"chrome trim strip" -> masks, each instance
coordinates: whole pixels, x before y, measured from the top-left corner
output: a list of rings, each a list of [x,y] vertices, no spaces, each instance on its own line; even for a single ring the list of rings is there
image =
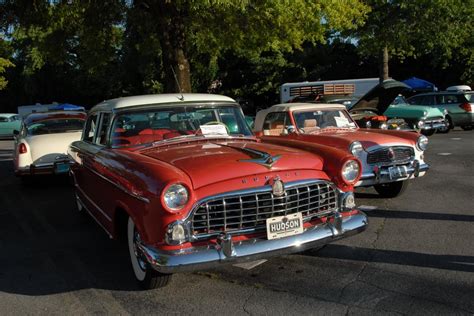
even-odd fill
[[[112,221],[111,217],[104,212],[98,205],[91,200],[89,196],[87,196],[83,190],[76,184],[76,189],[78,189],[85,198],[101,213],[108,221],[112,222]]]
[[[332,221],[309,228],[301,234],[272,240],[262,239],[254,239],[243,242],[232,242],[232,237],[228,235],[224,235],[220,240],[220,244],[201,247],[195,247],[173,251],[165,251],[142,244],[136,245],[150,264],[154,269],[162,273],[171,273],[206,269],[218,266],[221,264],[253,261],[264,258],[299,252],[359,233],[365,230],[368,224],[367,216],[362,211],[357,211],[357,213],[346,217],[342,217],[333,216]]]
[[[82,206],[87,212],[97,223],[109,236],[109,238],[113,238],[112,234],[105,228],[102,224],[95,216],[87,207],[76,194],[76,199]]]
[[[148,198],[144,197],[138,195],[133,193],[126,189],[122,186],[114,182],[108,178],[89,167],[84,165],[85,168],[92,172],[99,177],[113,185],[125,193],[141,201],[146,203],[150,203],[150,201]]]

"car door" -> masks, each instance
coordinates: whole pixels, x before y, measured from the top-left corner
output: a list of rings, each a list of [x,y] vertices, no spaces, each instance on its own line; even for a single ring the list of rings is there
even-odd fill
[[[100,126],[104,113],[97,112],[89,114],[87,119],[81,140],[72,143],[69,149],[69,154],[74,161],[71,171],[76,189],[76,193],[78,197],[86,207],[89,212],[106,230],[110,231],[111,227],[111,216],[99,205],[100,195],[104,193],[101,187],[102,179],[101,169],[98,157],[105,145],[101,143],[101,139]],[[110,117],[110,113],[106,114]]]

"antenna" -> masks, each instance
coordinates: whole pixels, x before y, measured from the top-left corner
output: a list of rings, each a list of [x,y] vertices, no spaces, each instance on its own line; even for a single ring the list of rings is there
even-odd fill
[[[170,65],[172,71],[174,76],[174,78],[178,87],[179,91],[179,92],[181,95],[180,99],[179,97],[178,97],[180,101],[183,101],[184,99],[184,97],[182,93],[182,89],[181,88],[175,72],[173,66]]]

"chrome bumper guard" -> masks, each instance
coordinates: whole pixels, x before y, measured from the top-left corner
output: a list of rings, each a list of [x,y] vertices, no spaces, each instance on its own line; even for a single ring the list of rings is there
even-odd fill
[[[379,167],[373,172],[363,173],[357,186],[364,185],[364,181],[374,180],[376,185],[378,183],[382,183],[391,182],[398,179],[390,179],[390,173],[387,168],[391,166],[387,166],[386,165],[387,169],[383,169],[383,167]],[[430,169],[428,164],[419,164],[416,160],[410,164],[407,168],[407,178],[411,178],[413,176],[418,177],[420,172],[425,172]]]
[[[243,242],[233,242],[231,235],[222,235],[218,240],[218,244],[206,247],[194,248],[176,251],[164,251],[141,244],[138,247],[142,254],[153,268],[162,273],[172,273],[186,271],[202,270],[218,266],[219,264],[250,262],[264,258],[300,252],[309,249],[341,239],[361,232],[365,230],[368,224],[367,216],[362,211],[357,211],[357,213],[349,216],[344,217],[338,212],[334,214],[328,223],[318,225],[307,229],[301,234],[284,238],[271,240],[263,239],[254,239]]]
[[[425,124],[420,128],[423,130],[439,129],[443,128],[447,128],[447,123],[444,121],[440,121],[442,122],[425,122]]]

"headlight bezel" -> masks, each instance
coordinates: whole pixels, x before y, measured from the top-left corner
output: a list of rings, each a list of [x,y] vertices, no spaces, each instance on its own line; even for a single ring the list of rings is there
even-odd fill
[[[358,157],[359,157],[362,152],[364,152],[364,149],[362,144],[358,141],[353,141],[349,146],[349,151],[353,156]]]
[[[349,159],[344,162],[344,163],[341,169],[341,170],[340,174],[343,181],[348,184],[352,185],[356,183],[359,179],[361,174],[361,165],[359,161],[354,159]],[[349,172],[355,172],[355,174],[350,178],[349,178],[344,174],[346,174],[345,169],[349,167],[350,164],[353,170]],[[356,169],[353,167],[357,167]]]
[[[187,223],[179,220],[171,223],[167,226],[165,236],[165,240],[168,245],[180,245],[185,243],[189,241],[190,238],[189,227]],[[183,237],[182,239],[177,239],[173,238],[173,232],[175,228],[182,229]]]
[[[420,135],[417,140],[416,144],[416,148],[420,151],[424,152],[426,150],[429,143],[428,137],[427,137],[424,135]]]
[[[164,188],[161,198],[162,203],[165,209],[172,213],[176,213],[180,211],[189,203],[190,199],[190,192],[188,188],[185,184],[178,182],[169,185]],[[178,194],[182,194],[184,192],[186,195],[185,200],[180,202],[173,205],[172,206],[169,202],[169,198],[167,196],[167,194],[172,192],[173,191]]]

